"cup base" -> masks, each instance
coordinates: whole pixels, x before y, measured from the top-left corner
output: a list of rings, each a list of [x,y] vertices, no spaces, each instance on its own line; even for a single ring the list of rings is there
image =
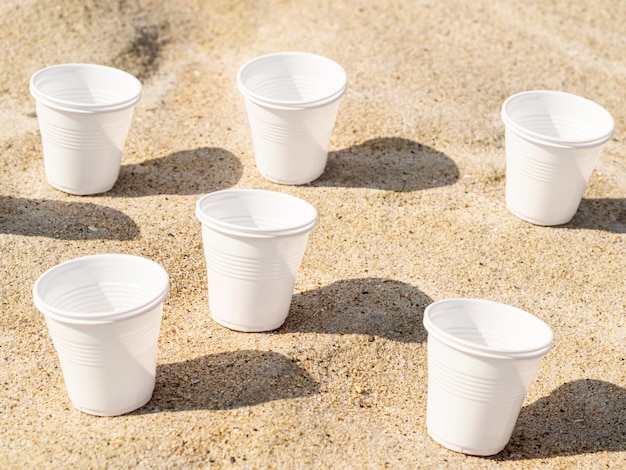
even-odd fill
[[[520,219],[535,225],[542,226],[554,226],[566,224],[572,220],[574,216],[569,216],[565,218],[554,220],[549,221],[536,219],[522,214],[508,207],[509,212]]]
[[[211,315],[212,319],[219,324],[227,328],[235,331],[244,332],[265,332],[274,330],[278,328],[284,324],[286,317],[277,322],[271,323],[266,325],[256,326],[249,326],[236,324],[228,322],[222,319],[215,316],[216,315]]]
[[[284,179],[277,177],[269,175],[265,173],[260,172],[263,177],[267,180],[273,183],[283,185],[302,185],[307,184],[312,182],[321,176],[323,172],[312,177],[307,177],[303,179],[293,180],[288,179]]]
[[[66,187],[52,182],[48,180],[48,184],[54,188],[63,192],[73,195],[84,196],[100,194],[107,192],[112,189],[115,184],[115,181],[113,184],[95,188],[96,189],[78,189]]]
[[[506,446],[501,446],[490,448],[483,448],[479,449],[475,448],[468,448],[454,444],[434,435],[429,431],[428,432],[429,436],[436,442],[446,448],[455,452],[462,453],[467,455],[482,456],[491,456],[496,454],[500,452]]]
[[[144,406],[150,401],[152,397],[152,392],[146,400],[145,398],[138,402],[132,405],[128,406],[115,410],[103,410],[93,409],[82,407],[75,403],[73,403],[73,406],[80,411],[87,414],[98,416],[109,417],[118,416],[129,413],[138,409]]]

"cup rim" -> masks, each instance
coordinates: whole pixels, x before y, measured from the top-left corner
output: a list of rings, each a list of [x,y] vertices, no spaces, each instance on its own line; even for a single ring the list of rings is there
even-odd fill
[[[347,85],[336,93],[324,99],[308,102],[304,102],[301,104],[288,105],[278,104],[266,100],[262,100],[248,94],[244,94],[246,100],[262,107],[271,109],[289,111],[298,111],[309,110],[332,104],[340,99],[344,95],[347,90]]]
[[[79,113],[98,113],[116,111],[131,107],[138,103],[141,98],[143,87],[140,81],[133,75],[123,70],[108,66],[99,64],[87,63],[64,63],[45,67],[32,74],[29,80],[29,89],[31,94],[35,100],[49,107],[54,109]],[[44,93],[39,89],[39,83],[46,75],[62,70],[71,71],[86,70],[112,73],[124,78],[131,85],[132,89],[127,98],[112,101],[106,104],[96,103],[86,103],[62,99],[57,98]]]
[[[544,321],[526,311],[516,307],[502,303],[483,299],[461,298],[453,298],[436,301],[427,306],[424,313],[423,322],[428,334],[433,336],[445,344],[460,351],[477,356],[498,359],[529,359],[541,357],[548,353],[553,347],[554,338],[552,330]],[[432,319],[435,310],[445,304],[460,303],[488,306],[501,308],[510,313],[523,316],[533,322],[542,330],[545,337],[543,342],[532,347],[514,348],[508,348],[504,349],[481,345],[467,340],[462,339],[439,328]]]
[[[595,147],[604,144],[612,137],[615,124],[613,117],[604,107],[593,101],[581,96],[567,92],[550,90],[529,90],[517,93],[510,96],[502,103],[501,112],[501,118],[507,128],[524,138],[535,143],[556,147],[567,148],[582,148]],[[576,101],[582,105],[593,108],[603,116],[606,121],[606,130],[594,138],[568,139],[554,137],[527,129],[519,124],[509,116],[509,110],[511,105],[518,101],[533,96],[539,97],[546,96],[553,96],[563,100],[571,100]]]
[[[237,74],[237,85],[241,93],[249,100],[264,106],[280,109],[306,109],[321,106],[337,100],[344,94],[347,88],[347,74],[344,68],[337,62],[329,58],[314,53],[297,51],[282,51],[260,55],[248,61],[241,66]],[[339,81],[340,85],[321,98],[310,100],[284,100],[272,99],[252,91],[246,86],[244,76],[247,70],[254,65],[266,60],[271,59],[277,57],[284,57],[292,60],[306,58],[320,62],[325,62],[338,70],[341,76]]]
[[[229,189],[217,191],[204,195],[197,201],[195,215],[201,223],[214,230],[229,235],[250,238],[273,238],[290,237],[310,232],[316,226],[318,219],[318,213],[314,206],[302,199],[285,193],[267,190],[243,188],[239,189]],[[208,215],[204,209],[204,205],[211,201],[224,197],[235,196],[239,194],[247,196],[281,199],[301,206],[303,211],[307,211],[309,215],[299,223],[288,225],[283,228],[265,227],[250,227],[224,221]]]
[[[40,275],[33,285],[32,293],[35,305],[45,316],[64,323],[88,325],[112,323],[132,318],[143,314],[153,309],[163,302],[169,292],[170,286],[169,276],[164,268],[159,264],[149,259],[135,255],[114,253],[105,253],[74,258],[60,263],[50,268]],[[73,312],[53,306],[44,300],[40,290],[46,280],[64,270],[80,263],[95,263],[106,259],[116,261],[125,260],[140,263],[154,270],[158,273],[160,285],[155,294],[148,297],[142,302],[129,308],[122,309],[112,312],[91,313],[87,316],[79,312]]]

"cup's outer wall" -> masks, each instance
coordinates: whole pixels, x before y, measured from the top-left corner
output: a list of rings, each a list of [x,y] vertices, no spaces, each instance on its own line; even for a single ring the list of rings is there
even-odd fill
[[[310,109],[285,110],[268,107],[246,100],[246,107],[252,135],[256,166],[261,175],[270,181],[281,184],[299,185],[308,183],[318,178],[323,172],[327,163],[329,146],[339,107],[339,99],[326,105]]]
[[[104,193],[113,187],[119,175],[122,152],[131,124],[134,108],[127,108],[106,113],[84,114],[53,109],[37,101],[36,106],[43,147],[45,175],[50,185],[69,194],[82,195]]]
[[[66,323],[50,317],[46,317],[46,322],[58,355],[68,394],[73,405],[85,413],[104,416],[116,416],[138,409],[150,400],[155,384],[157,345],[162,313],[163,303],[143,314],[121,321],[104,324],[86,324]]]
[[[573,218],[580,204],[589,179],[601,152],[601,146],[578,148],[561,148],[532,142],[508,128],[505,131],[506,167],[505,200],[510,212],[522,219],[538,225],[551,226],[567,223]]]
[[[518,360],[495,359],[469,355],[447,346],[429,334],[428,341],[428,372],[427,429],[429,434],[433,439],[451,450],[472,455],[494,455],[504,448],[509,441],[525,396],[536,374],[541,358]]]
[[[308,239],[308,232],[289,237],[267,238],[258,238],[223,234],[203,224],[202,229],[203,242],[208,278],[209,309],[214,320],[230,329],[247,332],[272,330],[281,326],[287,317],[289,310],[297,273],[305,251]]]

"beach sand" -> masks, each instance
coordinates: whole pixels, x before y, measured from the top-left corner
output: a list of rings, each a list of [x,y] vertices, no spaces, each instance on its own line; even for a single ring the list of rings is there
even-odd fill
[[[7,468],[535,468],[615,468],[626,466],[626,5],[618,0],[542,1],[483,0],[405,1],[139,1],[5,0],[0,6],[0,309],[0,466]],[[84,255],[109,252],[136,254],[159,262],[172,278],[158,342],[157,381],[152,400],[138,411],[112,419],[79,413],[69,402],[57,357],[41,313],[33,305],[31,287],[41,273],[62,261]],[[434,301],[454,297],[486,298],[525,309],[545,321],[554,330],[555,342],[527,395],[510,442],[500,454],[484,459],[443,449],[428,436],[425,423],[427,388],[427,335],[422,323],[425,307]],[[297,278],[289,317],[283,327],[271,333],[246,334],[228,330],[211,320],[207,299],[206,270],[195,203],[202,194],[229,188],[261,188],[295,195],[313,204],[320,213]],[[505,206],[504,126],[500,118],[501,104],[509,95],[529,89],[553,89],[579,94],[599,103],[614,116],[615,136],[605,145],[574,220],[559,227],[537,227],[514,217]],[[92,62],[114,66],[135,74],[145,86],[124,149],[120,176],[113,190],[87,198],[65,194],[49,186],[44,175],[41,139],[28,79],[40,67],[66,62]],[[256,170],[249,126],[235,77],[240,66],[254,56],[284,50],[308,51],[329,57],[347,69],[348,82],[330,144],[326,173],[308,185],[286,186],[268,182]]]

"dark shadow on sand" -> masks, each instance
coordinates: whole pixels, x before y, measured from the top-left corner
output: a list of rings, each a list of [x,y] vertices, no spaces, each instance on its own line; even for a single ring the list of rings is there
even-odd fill
[[[71,240],[91,240],[95,239],[116,240],[133,240],[139,236],[139,228],[133,220],[125,214],[117,210],[88,202],[67,202],[54,200],[19,198],[0,196],[0,233],[30,236],[40,236],[52,238]]]
[[[553,391],[550,395],[522,408],[510,441],[503,451],[490,459],[498,461],[540,459],[603,452],[626,452],[626,389],[606,381],[586,379],[566,383]],[[618,367],[624,367],[623,361]]]
[[[244,350],[213,354],[182,362],[157,365],[156,384],[151,401],[133,414],[144,414],[204,409],[213,410],[227,410],[260,404],[277,400],[305,397],[319,393],[319,386],[306,371],[293,360],[281,354],[269,351]]]
[[[626,199],[622,198],[609,198],[591,199],[583,198],[575,215],[570,222],[561,226],[562,228],[585,229],[593,229],[616,233],[626,233]]]
[[[243,170],[243,166],[238,158],[229,151],[219,148],[202,147],[194,149],[177,152],[164,157],[152,159],[141,163],[122,165],[118,179],[115,185],[112,189],[100,196],[123,197],[137,197],[159,195],[184,195],[203,194],[231,187],[235,185],[241,177]]]
[[[401,342],[425,342],[426,332],[422,324],[424,309],[433,301],[419,289],[405,283],[393,280],[377,278],[356,279],[342,280],[329,285],[308,291],[294,294],[289,314],[285,323],[276,333],[310,332],[334,334],[357,334],[382,337]]]
[[[408,139],[393,137],[386,137],[368,140],[358,145],[330,153],[325,172],[316,180],[311,183],[312,186],[331,187],[335,186],[373,188],[401,192],[421,190],[454,184],[459,179],[459,169],[450,157],[430,147]]]

